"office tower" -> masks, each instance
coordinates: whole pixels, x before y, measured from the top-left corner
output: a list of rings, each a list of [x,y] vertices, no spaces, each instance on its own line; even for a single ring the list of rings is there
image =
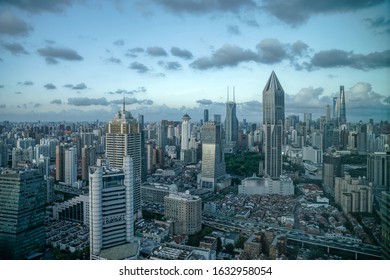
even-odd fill
[[[141,197],[140,190],[142,173],[141,152],[141,135],[137,121],[133,117],[130,112],[125,110],[125,102],[123,102],[123,107],[108,124],[106,131],[106,155],[110,162],[111,167],[121,168],[123,163],[123,156],[131,156],[133,163],[133,169],[134,173],[133,175],[134,185],[134,213],[138,218],[142,216],[141,207]]]
[[[147,166],[146,155],[145,136],[146,132],[144,129],[144,115],[139,114],[138,117],[139,131],[141,138],[140,142],[141,144],[141,182],[145,182],[147,179]]]
[[[310,130],[311,125],[312,121],[312,114],[310,113],[304,113],[304,122],[306,125],[306,129],[307,131]]]
[[[326,111],[325,109],[326,113],[325,120],[326,123],[330,123],[330,107],[328,103],[326,106]]]
[[[64,176],[64,180],[65,184],[69,185],[73,185],[77,180],[77,151],[75,147],[73,147],[66,150],[65,151],[65,161]]]
[[[56,146],[56,181],[60,181],[63,182],[64,180],[64,172],[65,174],[64,167],[65,169],[64,161],[65,153],[64,155],[65,149],[63,144],[60,144]]]
[[[209,120],[209,113],[208,109],[204,109],[204,123],[208,122]]]
[[[229,94],[228,96],[226,106],[226,116],[224,124],[225,136],[225,151],[232,152],[236,149],[236,147],[238,139],[238,120],[236,114],[236,109],[235,96],[234,87],[233,90],[233,101],[229,101]]]
[[[380,209],[380,213],[382,232],[382,238],[381,242],[382,248],[382,259],[386,260],[390,260],[390,192],[388,191],[386,192],[382,192],[381,199]]]
[[[85,146],[82,148],[81,155],[81,179],[85,181],[87,181],[89,180],[89,176],[88,167],[95,164],[96,162],[96,148],[91,146]]]
[[[147,173],[150,174],[152,173],[153,166],[155,162],[154,160],[153,162],[154,150],[154,144],[150,141],[149,140],[146,144],[146,161]]]
[[[371,153],[367,155],[367,177],[368,181],[372,183],[374,190],[374,194],[376,197],[378,199],[382,191],[390,191],[389,187],[390,185],[390,150],[385,152],[379,152]]]
[[[221,115],[219,114],[214,114],[214,122],[218,124],[221,124]]]
[[[274,71],[272,71],[271,75],[263,91],[263,128],[265,135],[264,147],[265,159],[265,174],[270,176],[272,178],[279,178],[282,172],[282,152],[283,130],[284,115],[285,111],[284,102],[284,91]]]
[[[162,120],[160,124],[158,125],[157,130],[157,146],[163,148],[168,145],[168,121],[166,120]]]
[[[33,151],[31,147],[27,149],[18,148],[14,148],[12,151],[12,168],[16,168],[19,166],[23,166],[27,163],[31,163],[33,159]]]
[[[333,122],[335,127],[338,127],[338,108],[337,97],[333,97]]]
[[[46,194],[46,186],[42,174],[36,170],[13,170],[5,169],[0,174],[0,259],[26,259],[33,253],[43,252],[45,248],[45,230],[44,226]]]
[[[94,140],[95,136],[94,133],[88,132],[83,132],[85,133],[81,133],[81,146],[83,147],[87,145],[88,146],[92,146],[94,144]]]
[[[221,135],[221,131],[220,124],[215,122],[208,122],[203,125],[201,134],[202,142],[202,167],[201,184],[202,188],[209,189],[212,191],[218,191],[217,187],[217,183],[219,179],[223,177],[226,173],[226,166],[224,158]]]
[[[5,141],[0,141],[0,167],[7,167],[8,163],[8,147]]]
[[[190,150],[190,144],[189,146],[190,141],[191,131],[190,126],[190,122],[189,122],[191,118],[190,117],[188,114],[186,114],[182,117],[181,134],[181,143],[180,160],[183,161],[184,161],[186,152]]]
[[[182,234],[189,235],[194,234],[198,232],[202,229],[202,200],[200,197],[191,195],[188,193],[170,193],[169,195],[164,197],[164,210],[165,218],[170,219],[174,221],[174,234]]]
[[[367,136],[368,138],[367,124],[359,124],[357,127],[357,147],[358,153],[363,155],[366,154],[367,154]]]
[[[325,193],[332,196],[333,197],[335,197],[335,177],[341,177],[343,169],[342,171],[341,157],[339,153],[327,153],[323,155],[323,166],[322,175],[323,189]]]
[[[138,252],[138,245],[132,242],[134,237],[134,204],[133,195],[134,181],[132,177],[134,173],[133,166],[133,159],[129,156],[123,156],[123,169],[116,168],[112,169],[101,159],[98,160],[97,165],[89,168],[90,194],[89,193],[90,215],[90,259],[109,259],[113,260],[130,259],[136,259]]]
[[[340,86],[340,95],[339,100],[340,106],[339,110],[340,112],[339,125],[345,124],[347,123],[346,116],[345,98],[344,86]]]

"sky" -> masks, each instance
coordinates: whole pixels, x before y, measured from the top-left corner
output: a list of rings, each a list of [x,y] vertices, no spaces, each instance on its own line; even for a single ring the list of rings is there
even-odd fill
[[[325,108],[339,92],[340,84],[345,87],[347,121],[390,120],[390,0],[333,0],[323,1],[301,0],[113,0],[0,0],[0,120],[19,121],[109,121],[120,108],[124,97],[127,108],[135,118],[142,113],[146,122],[163,120],[180,120],[186,112],[194,123],[203,118],[204,109],[209,109],[210,119],[215,113],[225,117],[227,99],[236,101],[238,121],[262,122],[262,92],[271,72],[275,72],[285,92],[285,115],[297,114],[303,119],[303,113],[312,113],[313,119],[325,115]]]

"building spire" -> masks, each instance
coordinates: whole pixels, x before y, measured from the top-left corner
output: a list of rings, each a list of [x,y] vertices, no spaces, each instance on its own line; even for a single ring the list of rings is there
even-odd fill
[[[124,115],[125,112],[125,97],[123,94],[123,108],[122,111]]]

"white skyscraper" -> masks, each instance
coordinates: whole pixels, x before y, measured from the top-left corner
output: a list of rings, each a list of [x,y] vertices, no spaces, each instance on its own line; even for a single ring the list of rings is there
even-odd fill
[[[65,184],[69,185],[73,185],[73,183],[77,182],[77,149],[73,147],[67,150],[65,150],[65,159],[64,178]]]
[[[110,169],[108,164],[99,158],[97,165],[89,168],[90,196],[90,259],[109,259],[113,260],[130,259],[136,259],[138,254],[139,247],[137,243],[133,242],[134,233],[133,194],[134,185],[133,174],[133,162],[130,156],[123,157],[123,169],[114,168]]]

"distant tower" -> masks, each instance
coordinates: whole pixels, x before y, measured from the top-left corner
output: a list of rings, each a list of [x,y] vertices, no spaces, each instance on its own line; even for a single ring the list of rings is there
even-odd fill
[[[209,189],[213,191],[217,191],[217,183],[218,179],[222,178],[226,173],[226,166],[224,158],[221,135],[221,131],[220,124],[215,122],[208,122],[203,125],[201,134],[202,136],[202,169],[201,184],[202,188]]]
[[[130,112],[125,110],[125,101],[124,99],[122,110],[117,112],[114,118],[108,124],[106,130],[106,155],[109,160],[111,167],[122,168],[124,156],[131,156],[133,164],[134,195],[134,213],[137,219],[142,216],[141,207],[141,174],[142,170],[141,157],[141,134],[139,130],[139,125]]]
[[[208,109],[204,109],[204,121],[205,123],[209,121],[209,113]]]
[[[340,116],[339,125],[345,124],[347,123],[346,118],[346,114],[345,99],[344,86],[340,86],[340,95],[339,100],[340,106],[339,111],[340,109]]]
[[[333,119],[334,125],[336,127],[338,127],[338,106],[337,97],[333,97],[333,117],[332,115]]]
[[[58,144],[56,147],[56,180],[59,181],[63,182],[64,180],[64,176],[65,170],[64,172],[65,164],[64,166],[65,156],[65,149],[63,144]]]
[[[64,182],[68,185],[73,185],[73,183],[77,182],[77,152],[76,147],[73,147],[65,151],[65,167]]]
[[[330,107],[328,103],[326,106],[326,123],[330,123]]]
[[[236,109],[235,96],[234,87],[233,90],[233,101],[229,101],[229,88],[228,90],[228,94],[226,106],[226,116],[224,125],[225,133],[225,143],[226,143],[225,147],[228,151],[233,152],[233,151],[236,147],[238,139],[238,120],[236,114]]]
[[[285,116],[284,95],[284,91],[274,71],[272,71],[271,75],[263,91],[263,127],[265,135],[264,147],[265,157],[265,174],[270,176],[272,178],[279,178],[282,172],[282,152],[283,130],[283,124]]]
[[[185,114],[182,118],[182,123],[181,146],[181,154],[180,159],[183,160],[184,158],[185,151],[189,150],[190,149],[189,144],[191,133],[190,126],[190,122],[189,122],[191,118],[190,117],[188,114]]]

